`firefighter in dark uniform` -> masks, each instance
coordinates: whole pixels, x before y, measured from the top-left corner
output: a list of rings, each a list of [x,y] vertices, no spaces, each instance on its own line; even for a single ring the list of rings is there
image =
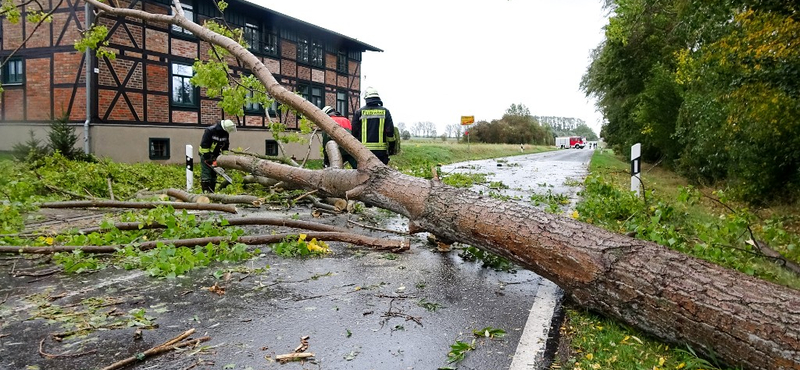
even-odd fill
[[[224,151],[229,150],[229,134],[236,131],[236,125],[230,120],[223,120],[219,123],[205,128],[201,141],[199,151],[201,159],[201,187],[203,192],[208,193],[214,193],[216,189],[217,174],[213,169],[216,165],[216,158]],[[228,185],[227,181],[220,186],[221,189]]]
[[[369,87],[365,91],[365,97],[366,105],[355,112],[353,121],[352,130],[353,136],[360,140],[365,147],[373,152],[384,164],[388,164],[390,151],[393,150],[396,143],[395,130],[390,112],[383,104],[376,89]]]

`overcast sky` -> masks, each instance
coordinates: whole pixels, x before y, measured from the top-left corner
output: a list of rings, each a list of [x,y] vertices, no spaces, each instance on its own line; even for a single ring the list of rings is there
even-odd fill
[[[383,50],[385,52],[364,52],[362,64],[362,90],[371,85],[378,90],[385,105],[391,112],[395,123],[404,122],[409,129],[416,122],[430,121],[436,125],[440,135],[446,125],[460,123],[461,115],[473,115],[477,121],[499,119],[512,103],[527,105],[533,115],[581,118],[599,134],[602,117],[594,107],[594,101],[586,98],[578,85],[589,63],[590,53],[603,39],[603,29],[606,19],[601,0],[477,0],[461,1],[413,0],[391,1],[341,0],[250,0],[262,6],[359,40]]]

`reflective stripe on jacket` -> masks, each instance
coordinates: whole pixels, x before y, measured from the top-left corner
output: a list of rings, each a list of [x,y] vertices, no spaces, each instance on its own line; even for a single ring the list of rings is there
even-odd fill
[[[386,114],[386,110],[382,108],[377,108],[373,109],[367,109],[361,110],[361,142],[368,150],[387,150],[388,146],[384,139],[384,135]],[[375,130],[370,131],[368,128],[368,123],[370,119],[378,121],[378,126],[377,135],[371,135],[376,137],[369,138],[371,132],[375,133]]]

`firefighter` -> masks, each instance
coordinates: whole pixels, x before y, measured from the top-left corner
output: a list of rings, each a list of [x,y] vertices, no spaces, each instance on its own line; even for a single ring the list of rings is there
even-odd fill
[[[383,103],[376,89],[372,87],[367,87],[364,94],[366,105],[357,110],[354,115],[352,131],[353,136],[360,140],[365,147],[373,152],[384,164],[388,164],[389,160],[389,151],[394,149],[396,142],[395,131],[391,115],[388,109],[383,107]]]
[[[331,106],[326,106],[321,110],[328,115],[338,124],[349,132],[352,132],[352,127],[351,123],[347,118],[343,116]],[[357,165],[356,159],[344,150],[340,148],[341,155],[343,160],[344,161],[350,164],[351,168],[356,169]],[[329,164],[327,153],[324,149],[328,141],[331,140],[327,133],[323,133],[323,142],[324,164],[327,168]]]
[[[236,126],[233,121],[226,119],[217,124],[205,128],[201,141],[199,149],[199,153],[201,158],[201,188],[204,193],[214,193],[216,189],[217,175],[213,168],[216,167],[216,158],[224,151],[229,150],[229,134],[236,131]],[[226,181],[220,186],[220,190],[230,184]]]

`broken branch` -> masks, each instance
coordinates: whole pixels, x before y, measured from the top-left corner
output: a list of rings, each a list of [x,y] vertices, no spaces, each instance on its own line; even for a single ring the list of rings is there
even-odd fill
[[[172,240],[160,240],[138,243],[139,250],[147,250],[155,248],[158,244],[173,245],[177,247],[192,247],[225,242],[240,243],[250,245],[258,245],[276,243],[288,237],[296,236],[298,233],[282,233],[282,234],[243,236],[235,238],[225,236]],[[314,238],[324,241],[339,241],[358,245],[369,246],[375,250],[386,250],[397,253],[409,250],[409,240],[396,241],[379,238],[374,238],[356,234],[336,232],[311,232],[306,234],[309,239]],[[128,245],[113,245],[109,246],[63,246],[41,247],[17,246],[0,246],[0,253],[19,253],[46,254],[58,252],[69,252],[80,250],[86,253],[113,253]]]
[[[176,209],[204,210],[228,212],[229,213],[237,213],[236,208],[230,205],[214,204],[183,203],[179,202],[135,202],[113,201],[105,201],[92,200],[88,201],[77,201],[49,202],[40,204],[39,208],[139,208],[155,208],[159,206],[171,206]]]
[[[116,370],[137,361],[144,361],[146,358],[155,356],[168,351],[184,347],[197,345],[198,344],[210,340],[210,336],[205,336],[203,337],[178,343],[176,339],[167,342],[159,346],[153,347],[142,353],[129,357],[101,369],[103,370]],[[194,329],[190,330],[194,332]]]

